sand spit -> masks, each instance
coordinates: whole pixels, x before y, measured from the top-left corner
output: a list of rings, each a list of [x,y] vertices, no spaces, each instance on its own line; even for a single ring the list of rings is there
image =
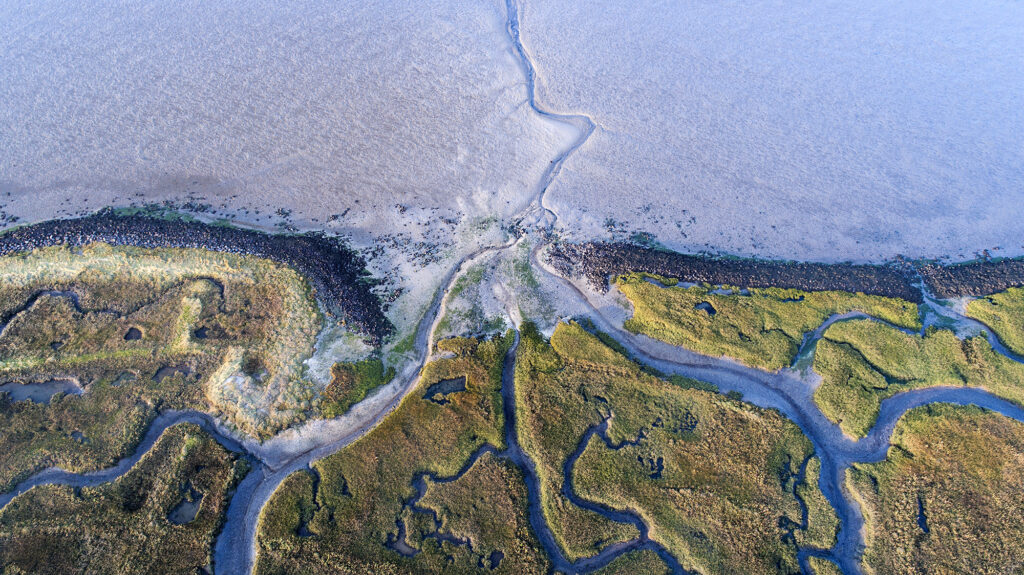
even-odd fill
[[[921,267],[919,271],[930,291],[939,298],[946,299],[967,296],[986,296],[1013,287],[1024,286],[1024,259],[1007,259],[992,261],[982,261],[950,265],[927,264]]]
[[[835,264],[715,258],[652,249],[625,243],[559,243],[551,247],[548,257],[552,265],[563,275],[585,276],[594,288],[605,291],[609,276],[632,272],[643,272],[678,278],[683,281],[736,286],[743,288],[758,287],[776,287],[802,289],[810,291],[837,290],[900,298],[916,303],[923,302],[921,290],[912,284],[912,273],[892,265],[869,265]]]
[[[164,247],[199,248],[220,252],[241,253],[269,259],[293,268],[306,277],[316,291],[317,298],[332,313],[338,314],[348,326],[378,343],[391,333],[393,327],[384,315],[378,298],[371,291],[371,284],[365,280],[365,262],[358,254],[336,239],[317,233],[297,235],[275,235],[233,227],[209,225],[202,222],[162,219],[141,215],[118,215],[108,209],[83,218],[48,221],[11,230],[0,235],[0,256],[55,245],[81,246],[96,242],[150,248]]]

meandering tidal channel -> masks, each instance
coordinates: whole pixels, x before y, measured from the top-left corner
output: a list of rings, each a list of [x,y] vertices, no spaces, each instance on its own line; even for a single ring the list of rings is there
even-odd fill
[[[536,70],[520,38],[520,10],[515,0],[507,0],[507,33],[526,78],[529,105],[538,115],[576,127],[579,137],[552,161],[537,185],[534,200],[518,219],[518,237],[499,245],[480,248],[462,259],[446,276],[414,333],[417,358],[398,377],[391,396],[373,409],[358,411],[352,424],[296,435],[295,448],[281,449],[289,440],[260,444],[239,440],[206,414],[195,412],[164,412],[157,417],[133,453],[108,469],[77,475],[51,467],[20,483],[13,491],[0,496],[0,508],[31,487],[46,484],[64,484],[78,487],[99,485],[119,478],[148,452],[165,429],[181,422],[195,423],[231,451],[244,454],[253,464],[253,469],[238,486],[228,508],[226,522],[215,543],[214,568],[220,574],[250,574],[254,568],[258,516],[278,485],[288,476],[341,449],[368,433],[419,384],[419,368],[430,359],[434,332],[445,312],[446,298],[455,280],[478,260],[517,245],[525,236],[536,236],[530,262],[536,271],[549,274],[584,305],[596,327],[616,339],[635,359],[667,373],[682,375],[717,385],[722,393],[740,391],[745,401],[766,408],[774,408],[796,423],[812,442],[822,465],[820,488],[839,516],[841,528],[837,544],[831,549],[800,549],[801,568],[809,574],[808,556],[830,557],[847,575],[860,574],[863,516],[843,486],[844,474],[852,463],[883,460],[897,421],[907,410],[934,402],[979,405],[1024,423],[1024,409],[979,389],[941,387],[902,392],[883,401],[877,422],[862,440],[846,437],[817,407],[813,400],[814,384],[792,367],[773,374],[744,366],[733,361],[708,357],[623,330],[620,322],[610,319],[591,291],[554,270],[539,255],[558,216],[545,205],[545,193],[568,157],[585,143],[597,125],[584,114],[561,115],[542,108],[535,98]],[[518,444],[513,380],[518,336],[505,361],[502,380],[506,449],[486,446],[477,451],[454,477],[429,477],[436,482],[454,481],[469,469],[479,457],[488,452],[516,464],[526,478],[531,526],[556,570],[567,573],[586,573],[601,567],[625,553],[639,549],[653,550],[677,573],[687,573],[669,551],[648,536],[649,527],[634,510],[608,508],[577,496],[572,483],[572,467],[593,434],[612,446],[605,434],[606,422],[589,429],[564,467],[564,495],[575,505],[595,511],[613,521],[634,525],[641,534],[637,539],[609,546],[594,556],[571,562],[562,553],[541,510],[539,483],[534,463]],[[809,355],[829,324],[864,315],[850,314],[832,317],[805,337],[799,357]],[[985,327],[934,304],[948,320],[975,333]],[[1018,362],[1016,358],[986,329],[994,350]],[[414,478],[421,497],[424,476]]]

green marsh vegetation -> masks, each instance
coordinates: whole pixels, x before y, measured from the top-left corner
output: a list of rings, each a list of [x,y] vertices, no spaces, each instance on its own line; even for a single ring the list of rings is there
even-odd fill
[[[6,574],[36,573],[43,574],[91,573],[100,574],[196,573],[210,564],[215,537],[222,524],[228,504],[228,494],[247,472],[248,464],[222,447],[195,425],[179,424],[166,430],[151,450],[127,473],[113,482],[94,487],[38,486],[17,497],[0,512],[0,571]],[[185,501],[199,504],[195,514],[174,515],[177,508]]]
[[[395,377],[395,371],[393,367],[385,368],[381,358],[370,358],[355,362],[340,362],[333,365],[331,370],[332,378],[322,395],[320,406],[321,412],[325,418],[331,418],[339,416],[347,412],[351,406],[365,398],[370,391],[388,383]]]
[[[994,351],[984,336],[978,336],[960,340],[949,330],[929,328],[923,336],[906,333],[872,320],[851,320],[830,325],[817,345],[814,358],[814,370],[823,377],[820,387],[815,391],[814,399],[825,415],[840,425],[844,433],[857,437],[865,435],[877,419],[881,401],[901,391],[934,386],[965,386],[978,387],[1024,406],[1024,366]]]
[[[1010,288],[1005,291],[971,301],[967,306],[966,315],[980,321],[989,327],[1004,345],[1013,353],[1019,355],[1024,355],[1024,288]]]
[[[980,408],[936,404],[909,411],[897,424],[886,460],[872,464],[855,464],[847,474],[848,485],[864,511],[866,543],[863,565],[868,574],[925,573],[959,573],[988,574],[1020,572],[1024,548],[1024,465],[1024,424]]]
[[[602,516],[588,517],[562,495],[563,468],[588,430],[608,420],[607,439],[619,449],[610,448],[594,434],[571,472],[578,496],[613,508],[636,510],[650,527],[650,537],[665,546],[685,568],[707,573],[753,572],[766,573],[797,571],[796,544],[830,546],[835,537],[836,518],[813,482],[806,480],[798,486],[798,471],[804,462],[817,473],[811,444],[794,425],[775,412],[758,409],[711,392],[674,385],[654,377],[574,323],[559,324],[549,343],[528,326],[524,326],[516,370],[516,392],[519,441],[536,463],[540,482],[543,511],[559,544],[571,555],[589,555],[605,543],[633,536],[619,523],[619,532],[611,531]],[[801,510],[794,488],[808,500],[810,530],[800,531]]]
[[[440,478],[454,477],[477,449],[487,444],[504,448],[501,376],[503,360],[514,339],[511,333],[485,341],[464,338],[442,339],[437,348],[451,356],[428,363],[422,371],[422,384],[405,398],[398,408],[370,433],[344,449],[314,464],[315,476],[307,472],[296,473],[282,483],[260,515],[257,574],[337,572],[358,574],[489,572],[494,551],[503,554],[494,573],[545,573],[549,565],[529,527],[525,485],[517,468],[486,453],[463,475],[453,482],[438,483],[426,478],[426,493],[417,505],[435,512],[441,525],[434,525],[433,515],[405,505],[417,493],[412,484],[417,474],[427,473]],[[465,389],[425,397],[434,384],[465,377]],[[416,552],[411,558],[387,546],[398,535],[398,522],[406,528],[404,543]],[[430,536],[437,532],[471,541],[472,549]]]
[[[671,575],[671,569],[653,550],[636,550],[618,557],[603,568],[595,571],[593,575]]]
[[[192,408],[220,415],[246,433],[265,436],[308,415],[317,390],[302,377],[303,361],[310,354],[322,320],[307,283],[295,271],[261,258],[189,249],[146,249],[96,244],[77,249],[54,247],[0,258],[0,318],[10,319],[0,335],[0,382],[40,383],[55,379],[74,379],[85,389],[81,395],[54,395],[47,404],[0,395],[0,490],[7,490],[26,475],[53,465],[77,473],[102,468],[128,454],[159,410]],[[81,309],[68,294],[44,294],[47,290],[73,293]]]
[[[858,311],[906,328],[921,329],[917,305],[902,299],[835,291],[810,292],[792,289],[768,288],[750,288],[744,296],[736,288],[729,294],[717,294],[712,286],[664,287],[654,285],[647,280],[652,279],[666,285],[674,285],[676,280],[645,274],[635,273],[618,277],[614,283],[633,304],[634,314],[625,324],[626,329],[707,355],[730,357],[750,366],[772,371],[791,366],[805,334],[815,329],[833,314]]]

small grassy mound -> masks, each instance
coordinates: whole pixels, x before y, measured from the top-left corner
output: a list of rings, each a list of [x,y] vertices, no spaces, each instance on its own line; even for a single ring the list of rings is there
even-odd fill
[[[718,293],[711,286],[663,287],[652,284],[648,278],[672,284],[676,282],[644,274],[630,274],[618,277],[616,284],[633,305],[634,314],[625,324],[626,329],[711,356],[727,356],[751,366],[773,371],[791,365],[805,334],[817,328],[831,315],[853,311],[859,311],[903,327],[919,329],[921,325],[916,304],[901,299],[834,291],[808,292],[794,289],[754,288],[745,291],[745,296],[736,288],[728,294]]]
[[[322,394],[321,405],[321,411],[324,417],[331,418],[344,414],[353,405],[364,399],[370,391],[388,383],[394,378],[395,372],[394,368],[385,369],[382,360],[378,358],[372,358],[361,361],[337,363],[332,368],[332,379]]]
[[[1024,406],[1024,366],[993,351],[987,340],[981,336],[960,340],[950,331],[931,328],[922,336],[908,334],[883,324],[868,320],[854,320],[834,324],[827,329],[815,350],[814,369],[824,378],[813,398],[826,416],[838,423],[845,433],[854,436],[864,436],[875,423],[882,400],[901,391],[934,386],[967,386],[978,387]]]
[[[5,573],[30,573],[64,575],[70,573],[178,574],[199,572],[211,563],[214,542],[228,505],[228,493],[246,473],[247,464],[226,450],[193,424],[181,424],[168,429],[139,463],[116,481],[93,488],[85,487],[78,490],[65,486],[38,486],[17,497],[0,512],[0,568]],[[168,519],[184,500],[199,501],[198,511],[190,521],[176,524]]]
[[[789,573],[797,570],[796,544],[828,545],[834,540],[836,520],[813,481],[797,482],[801,465],[814,463],[812,447],[796,426],[773,411],[765,411],[707,391],[683,388],[653,377],[576,324],[559,324],[548,345],[538,334],[524,327],[516,374],[517,410],[520,442],[537,464],[545,516],[562,546],[584,552],[595,535],[609,533],[583,528],[565,508],[575,508],[561,495],[564,465],[589,430],[607,420],[606,437],[592,435],[571,472],[578,496],[617,509],[635,509],[649,525],[651,537],[666,547],[685,568],[705,573]],[[800,530],[802,511],[794,489],[808,501],[809,531]]]
[[[854,464],[848,475],[848,485],[864,511],[866,542],[863,564],[867,574],[944,573],[1000,574],[1020,572],[1024,550],[1024,464],[1024,424],[978,408],[939,404],[911,410],[901,418],[893,435],[887,459],[875,464]]]

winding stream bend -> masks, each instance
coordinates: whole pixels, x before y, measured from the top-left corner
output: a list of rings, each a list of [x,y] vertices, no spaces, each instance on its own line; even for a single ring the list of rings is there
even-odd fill
[[[527,91],[527,101],[532,110],[541,117],[570,125],[578,129],[578,135],[575,141],[552,160],[539,181],[533,202],[524,213],[523,220],[530,216],[537,216],[533,224],[539,229],[545,232],[551,231],[557,222],[557,214],[545,204],[546,193],[560,172],[565,161],[588,140],[596,128],[596,124],[589,116],[582,114],[565,114],[552,111],[540,106],[536,98],[536,69],[530,56],[522,42],[520,34],[520,3],[516,0],[506,0],[506,29],[513,48],[525,76]]]
[[[568,158],[583,146],[597,126],[588,115],[555,113],[540,106],[536,98],[536,69],[520,37],[520,3],[516,0],[506,0],[506,31],[525,76],[528,104],[537,115],[577,128],[578,138],[551,161],[537,184],[533,200],[516,219],[517,237],[498,245],[482,247],[462,258],[445,276],[415,331],[416,357],[383,392],[384,401],[366,402],[338,420],[309,424],[261,444],[233,436],[209,415],[189,410],[159,413],[133,454],[119,461],[114,467],[90,473],[76,474],[53,468],[37,473],[0,498],[0,510],[18,495],[35,486],[47,484],[94,486],[119,478],[148,452],[165,429],[180,422],[196,423],[229,450],[247,455],[258,463],[238,487],[227,511],[227,520],[215,546],[215,570],[225,575],[252,573],[255,561],[258,516],[278,485],[289,475],[339,450],[368,433],[400,403],[419,381],[419,370],[430,358],[434,333],[445,311],[446,298],[456,279],[478,260],[518,245],[528,233],[541,235],[530,255],[531,266],[551,276],[581,303],[596,326],[616,339],[634,358],[667,373],[678,374],[713,383],[723,392],[740,391],[748,403],[778,410],[797,424],[813,444],[822,464],[820,487],[840,518],[841,529],[837,544],[831,549],[801,549],[799,555],[803,571],[809,574],[808,556],[830,557],[846,575],[859,575],[863,548],[861,511],[842,485],[846,470],[853,463],[883,460],[896,422],[908,409],[936,402],[976,404],[1024,423],[1024,409],[979,389],[940,387],[903,392],[884,400],[878,420],[866,437],[856,441],[844,435],[836,425],[825,417],[813,401],[814,384],[791,368],[772,373],[750,368],[731,360],[709,357],[625,331],[588,289],[561,275],[541,260],[540,253],[558,220],[557,214],[545,204],[546,194]],[[577,496],[571,482],[572,466],[594,434],[606,441],[601,424],[588,430],[564,470],[567,480],[563,494],[575,504],[595,511],[612,520],[636,526],[642,535],[636,539],[607,547],[595,556],[571,562],[564,557],[542,513],[535,464],[519,445],[515,430],[514,368],[517,342],[505,360],[502,388],[506,425],[506,448],[500,451],[491,445],[480,448],[454,478],[431,478],[440,481],[453,481],[470,468],[483,453],[493,453],[518,465],[527,480],[530,524],[555,568],[566,573],[585,573],[606,565],[621,554],[638,549],[653,549],[677,574],[685,572],[676,559],[648,536],[649,528],[634,511],[609,509]],[[931,300],[927,300],[937,314],[972,332],[985,331],[994,350],[1014,360],[1022,361],[1006,349],[990,329]],[[800,351],[811,350],[827,324],[807,335]],[[827,323],[862,316],[832,317]]]

